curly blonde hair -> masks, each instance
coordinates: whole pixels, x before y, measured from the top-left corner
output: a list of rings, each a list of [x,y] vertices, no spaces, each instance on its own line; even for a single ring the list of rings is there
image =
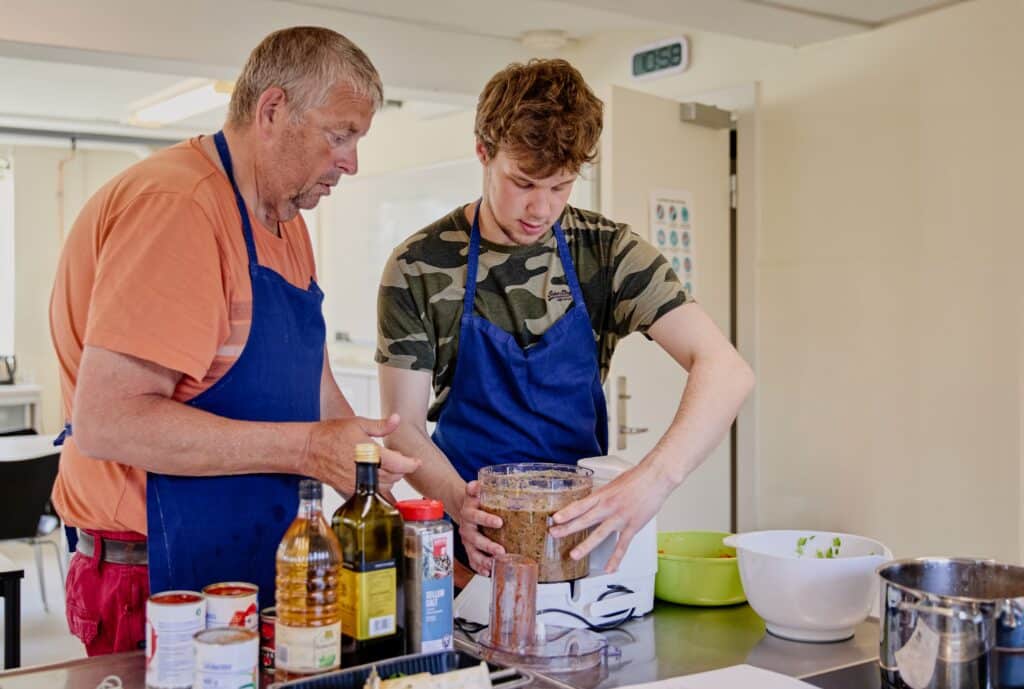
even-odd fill
[[[597,148],[603,125],[603,103],[593,93],[578,70],[563,59],[534,59],[525,64],[513,63],[492,77],[479,96],[475,124],[475,135],[491,158],[501,149],[517,161],[527,175],[545,177],[561,172],[577,173],[584,164],[593,162],[597,156]]]

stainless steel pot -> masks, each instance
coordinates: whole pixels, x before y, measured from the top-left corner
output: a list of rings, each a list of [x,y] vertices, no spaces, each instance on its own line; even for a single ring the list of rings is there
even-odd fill
[[[880,567],[882,616],[879,661],[883,679],[894,687],[914,689],[993,689],[997,687],[995,650],[997,621],[1004,611],[1006,600],[1024,596],[1024,568],[983,560],[936,558],[921,558],[891,562]]]

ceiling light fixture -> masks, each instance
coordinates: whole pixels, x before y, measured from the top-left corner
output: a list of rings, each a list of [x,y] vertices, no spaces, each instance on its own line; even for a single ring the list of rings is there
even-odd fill
[[[227,81],[215,81],[203,79],[189,79],[151,98],[136,104],[133,108],[134,112],[130,120],[133,124],[155,126],[174,123],[225,105],[229,102],[234,83]]]

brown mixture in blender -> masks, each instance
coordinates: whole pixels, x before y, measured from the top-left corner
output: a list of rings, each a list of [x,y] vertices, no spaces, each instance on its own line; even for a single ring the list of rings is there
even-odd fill
[[[482,528],[483,534],[504,547],[506,552],[525,556],[538,562],[538,582],[545,583],[567,581],[582,578],[588,574],[589,566],[588,557],[575,562],[570,556],[572,549],[584,541],[589,532],[586,530],[556,540],[547,532],[553,524],[551,516],[569,504],[590,494],[591,482],[588,475],[585,481],[570,481],[574,475],[555,470],[547,471],[541,470],[509,474],[500,477],[500,485],[489,485],[487,480],[482,481],[481,506],[484,511],[497,515],[503,520],[503,526],[497,529]],[[551,488],[563,482],[570,487]]]

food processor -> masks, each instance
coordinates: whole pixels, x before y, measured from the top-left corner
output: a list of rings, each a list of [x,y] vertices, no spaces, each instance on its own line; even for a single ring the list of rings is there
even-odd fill
[[[657,564],[656,522],[653,518],[634,537],[616,572],[607,573],[603,570],[614,550],[618,534],[606,538],[589,556],[589,567],[576,578],[563,581],[545,582],[540,576],[536,597],[536,614],[538,622],[545,628],[550,627],[603,629],[612,628],[633,617],[638,617],[652,611],[654,602],[654,586]],[[480,625],[488,625],[491,599],[491,578],[475,575],[455,599],[453,610],[455,618]],[[619,457],[610,455],[581,459],[576,466],[592,471],[592,488],[597,489],[634,465]]]

